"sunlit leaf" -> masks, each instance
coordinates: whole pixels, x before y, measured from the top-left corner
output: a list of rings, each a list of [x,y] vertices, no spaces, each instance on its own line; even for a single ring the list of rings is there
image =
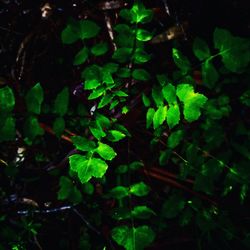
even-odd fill
[[[171,133],[169,137],[168,138],[167,142],[167,146],[172,149],[178,146],[183,137],[184,133],[183,130],[178,130],[176,131]]]
[[[211,55],[210,50],[205,40],[202,39],[197,37],[197,39],[196,37],[193,43],[193,51],[196,57],[201,61],[206,59],[210,57]]]
[[[111,234],[113,239],[118,245],[122,246],[127,250],[142,250],[147,246],[148,246],[153,242],[155,238],[155,234],[153,230],[148,226],[144,225],[145,226],[133,227],[133,228],[123,225],[122,226],[118,226],[112,229]]]
[[[177,125],[179,124],[180,120],[180,111],[179,107],[177,103],[176,103],[172,105],[171,104],[167,112],[166,116],[166,120],[169,127],[171,129]]]
[[[69,99],[69,91],[68,87],[64,87],[62,91],[60,92],[59,93],[56,97],[54,105],[54,113],[55,113],[60,116],[62,116],[66,114],[68,109]]]
[[[153,108],[149,108],[146,115],[146,128],[149,128],[153,122],[153,118],[155,113],[155,110]]]
[[[177,89],[176,93],[178,97],[184,104],[184,116],[187,121],[190,122],[194,121],[198,119],[201,113],[200,114],[200,109],[203,107],[207,100],[207,96],[206,98],[204,95],[197,93],[195,93],[193,88],[191,85],[187,84],[180,84],[177,87]]]
[[[15,99],[14,94],[11,88],[7,86],[0,88],[0,114],[3,113],[8,113],[12,111],[15,105]]]
[[[87,47],[83,47],[75,56],[74,58],[73,65],[79,65],[84,63],[88,58],[88,53],[89,55],[88,49]]]
[[[107,138],[111,141],[116,142],[121,140],[127,136],[123,133],[117,130],[109,130],[109,138]]]
[[[106,133],[101,129],[103,128],[98,127],[94,127],[90,126],[89,128],[92,134],[97,140],[102,140],[100,139],[106,136]]]
[[[107,160],[111,160],[117,155],[115,151],[114,152],[113,148],[106,144],[99,142],[98,141],[98,146],[96,150],[95,150],[103,159]]]
[[[69,157],[70,169],[78,173],[78,176],[81,182],[81,183],[85,183],[89,181],[92,177],[101,178],[102,178],[106,171],[108,167],[108,165],[103,160],[96,158],[91,158],[89,159],[84,156],[77,154],[75,154]]]
[[[83,151],[89,151],[93,150],[96,146],[94,141],[92,141],[80,136],[72,136],[71,139],[73,143],[76,148],[77,149]]]
[[[166,85],[162,88],[162,92],[163,96],[168,103],[171,104],[176,102],[176,92],[175,88],[172,84],[168,84]]]
[[[84,89],[86,90],[90,90],[95,89],[101,85],[101,83],[96,79],[92,79],[90,80],[86,80],[84,83]]]
[[[105,88],[103,87],[99,87],[95,89],[94,89],[92,93],[88,96],[88,100],[92,100],[97,98],[103,95],[105,91]]]
[[[156,111],[153,118],[153,125],[154,129],[156,129],[161,125],[162,125],[166,118],[167,112],[167,107],[165,106],[160,106]]]
[[[131,9],[132,21],[132,23],[146,23],[150,22],[153,16],[153,11],[150,9],[146,9],[142,2],[135,2]]]
[[[110,103],[113,97],[113,95],[109,94],[107,94],[103,96],[100,101],[98,105],[98,109],[101,108],[102,108]]]
[[[28,91],[25,97],[26,104],[28,112],[35,114],[40,114],[41,110],[41,105],[43,101],[44,97],[44,93],[42,88],[40,84],[41,83],[38,83]]]
[[[96,56],[100,56],[105,54],[108,50],[108,44],[106,42],[102,42],[100,43],[99,43],[95,45],[91,48],[91,53]]]
[[[130,186],[130,193],[136,196],[142,197],[140,196],[145,196],[149,193],[150,189],[148,185],[147,186],[144,182],[141,182],[134,184]]]
[[[137,29],[136,35],[136,39],[140,41],[144,41],[142,42],[148,41],[152,39],[152,33],[149,32],[149,31],[142,29]]]

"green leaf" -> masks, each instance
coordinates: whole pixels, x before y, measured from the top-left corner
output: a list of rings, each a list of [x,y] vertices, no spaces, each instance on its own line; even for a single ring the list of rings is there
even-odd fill
[[[69,101],[69,91],[68,87],[64,87],[62,91],[58,94],[55,100],[54,107],[54,113],[60,116],[64,116],[67,113]]]
[[[102,70],[98,65],[94,64],[92,65],[91,65],[85,68],[81,74],[81,77],[85,79],[86,80],[96,80],[100,82],[102,81]]]
[[[152,97],[157,107],[159,107],[163,105],[164,105],[164,100],[161,88],[160,87],[155,85],[152,89]]]
[[[135,51],[134,56],[133,54],[134,62],[137,64],[142,64],[148,62],[151,58],[152,57],[141,48],[137,48]]]
[[[28,91],[25,97],[26,104],[28,112],[36,114],[40,114],[41,110],[41,105],[43,101],[44,97],[43,89],[42,88],[40,84],[41,83],[38,83]]]
[[[122,9],[119,14],[119,16],[128,21],[131,22],[133,21],[133,19],[131,11],[128,9]],[[123,31],[119,31],[117,32],[121,32]]]
[[[88,58],[88,49],[87,47],[83,47],[75,56],[74,58],[73,65],[79,65],[84,63]]]
[[[188,59],[181,53],[182,52],[175,48],[174,47],[172,51],[173,57],[173,59],[178,68],[181,69],[182,73],[185,74],[191,69],[191,65]]]
[[[156,77],[161,86],[165,86],[168,82],[168,79],[166,75],[164,74],[157,74]]]
[[[94,188],[93,184],[92,184],[89,182],[85,183],[84,183],[82,187],[83,192],[87,194],[92,195],[94,192]]]
[[[176,92],[175,87],[171,84],[167,84],[167,85],[163,87],[162,92],[163,96],[168,103],[169,104],[175,103],[176,101]]]
[[[102,129],[101,127],[94,127],[90,126],[89,128],[92,134],[97,140],[102,140],[100,139],[106,136],[106,134]]]
[[[145,196],[149,193],[150,189],[148,185],[147,186],[144,182],[141,182],[134,184],[130,186],[130,193],[136,196],[140,197]]]
[[[145,107],[149,107],[151,103],[149,98],[143,93],[142,96],[142,100]]]
[[[121,140],[127,136],[123,133],[117,130],[109,130],[109,138],[107,138],[111,141],[116,142]]]
[[[32,141],[37,136],[42,135],[44,134],[44,130],[41,128],[37,119],[35,116],[30,116],[25,120],[24,127],[24,133],[27,138]]]
[[[56,136],[60,137],[62,135],[65,128],[65,121],[62,117],[58,117],[54,120],[53,125],[53,131],[55,132]]]
[[[4,120],[3,124],[0,128],[0,142],[7,141],[13,141],[15,139],[16,133],[15,120],[12,116],[9,116]]]
[[[153,11],[150,9],[146,9],[142,2],[135,2],[131,9],[132,21],[132,23],[147,23],[151,21],[153,16]]]
[[[80,27],[79,22],[73,19],[70,19],[69,22],[63,31],[62,30],[61,36],[62,42],[65,44],[71,44],[77,41],[80,37]]]
[[[167,146],[172,149],[178,146],[183,137],[184,133],[183,130],[178,130],[176,131],[171,133],[169,137],[168,138],[167,142]]]
[[[176,103],[172,105],[171,104],[167,112],[166,116],[166,120],[169,127],[171,129],[177,125],[179,124],[180,120],[180,111],[179,107],[177,103]]]
[[[11,88],[7,86],[0,88],[0,114],[4,113],[8,113],[12,112],[13,109],[15,105],[15,98],[13,92]]]
[[[115,169],[115,173],[119,174],[123,174],[127,173],[128,169],[128,165],[120,165]]]
[[[132,49],[130,48],[118,48],[114,53],[112,57],[112,59],[113,59],[121,63],[124,63],[130,61],[132,53]]]
[[[77,150],[86,151],[91,151],[95,149],[96,145],[94,141],[92,141],[80,136],[72,136],[71,139],[72,141],[74,146],[75,146]]]
[[[133,69],[132,76],[135,80],[143,81],[147,81],[151,78],[149,73],[146,70],[142,69],[135,69],[134,71]]]
[[[136,208],[135,206],[131,212],[133,217],[137,218],[138,219],[149,219],[152,215],[156,215],[156,213],[150,208],[146,206],[136,206]]]
[[[119,65],[115,63],[108,63],[103,66],[103,70],[111,73],[112,74],[116,72],[117,72],[117,71],[119,67]]]
[[[95,89],[94,89],[92,93],[88,96],[88,100],[92,100],[97,98],[103,95],[105,91],[105,88],[104,87],[100,87]]]
[[[105,128],[109,128],[111,125],[110,119],[107,117],[99,113],[96,113],[96,122],[100,127],[104,129]]]
[[[227,30],[218,28],[216,28],[214,32],[214,42],[215,48],[219,49],[220,50],[220,54],[222,57],[222,62],[224,63],[225,67],[231,71],[236,73],[240,73],[246,68],[250,61],[250,43],[249,39],[246,39],[234,36]]]
[[[171,154],[172,154],[172,150],[171,149],[167,149],[165,150],[160,152],[159,162],[160,166],[165,166],[167,164]]]
[[[203,107],[207,100],[207,96],[206,98],[204,95],[197,93],[195,93],[193,88],[191,85],[187,84],[179,84],[177,87],[177,92],[176,92],[178,97],[184,104],[184,116],[187,121],[190,122],[194,121],[198,119],[201,113],[200,114],[200,109]]]
[[[139,161],[135,161],[129,164],[129,169],[135,171],[143,167],[144,166],[143,162]]]
[[[205,86],[209,87],[211,90],[215,85],[215,84],[218,80],[219,79],[219,75],[213,64],[210,60],[206,60],[205,63],[202,64],[202,80]]]
[[[249,107],[250,107],[250,90],[246,90],[240,97],[240,99],[241,103]]]
[[[106,173],[108,166],[103,160],[96,158],[92,158],[88,159],[84,156],[77,154],[75,154],[71,156],[70,155],[69,160],[71,170],[77,172],[81,183],[85,183],[89,181],[92,177],[101,178],[102,178],[105,173]]]
[[[123,78],[127,78],[131,76],[131,69],[123,67],[119,69],[116,74],[117,76]]]
[[[128,97],[128,94],[121,90],[117,91],[115,93],[116,96],[123,97]]]
[[[80,37],[82,40],[92,38],[96,36],[99,32],[100,31],[100,27],[94,22],[89,20],[81,20],[80,23]]]
[[[162,125],[166,118],[167,112],[167,107],[165,106],[160,106],[155,113],[153,119],[153,125],[154,129],[156,129],[161,125]]]
[[[101,85],[101,83],[96,79],[92,79],[90,80],[86,80],[84,84],[84,89],[86,90],[90,90],[95,89]]]
[[[112,229],[111,234],[113,239],[118,245],[122,246],[127,250],[142,250],[147,246],[148,246],[153,242],[155,238],[155,234],[153,230],[149,227],[145,225],[143,226],[137,227],[133,227],[133,228],[123,225],[122,226],[118,226]]]
[[[108,44],[106,42],[102,42],[100,43],[99,43],[95,45],[91,48],[91,53],[96,56],[100,56],[105,54],[108,50]]]
[[[244,184],[241,186],[240,193],[240,198],[241,204],[243,204],[246,198],[248,191],[249,187],[248,184]]]
[[[140,41],[144,41],[142,42],[148,41],[152,39],[152,33],[151,33],[148,31],[144,29],[137,29],[136,35],[136,39]]]
[[[184,209],[185,205],[185,201],[181,195],[173,194],[165,201],[162,208],[162,212],[161,212],[164,217],[169,219],[174,218]]]
[[[99,144],[95,151],[96,152],[104,159],[107,160],[111,160],[117,155],[115,151],[114,152],[113,148],[106,144],[99,142],[97,143]]]
[[[153,108],[149,108],[146,115],[146,128],[149,128],[151,125],[153,121],[154,113],[155,115],[155,110]]]
[[[82,197],[81,193],[72,182],[69,178],[65,176],[61,176],[60,178],[60,182],[59,184],[60,188],[58,192],[58,197],[57,195],[58,200],[68,200],[73,203],[76,204],[81,202],[82,201]]]
[[[121,186],[116,186],[116,187],[110,190],[109,195],[111,197],[117,199],[121,199],[128,196],[129,194],[129,189],[127,187]]]
[[[197,39],[196,37],[193,43],[193,51],[196,57],[201,61],[206,59],[210,57],[211,55],[210,50],[205,40],[202,39],[197,37]]]
[[[113,97],[113,95],[109,94],[107,94],[103,96],[100,101],[98,105],[98,109],[102,108],[110,103]]]

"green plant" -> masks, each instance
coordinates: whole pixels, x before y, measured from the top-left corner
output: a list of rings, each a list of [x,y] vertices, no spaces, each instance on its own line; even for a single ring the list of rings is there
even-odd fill
[[[242,137],[249,137],[247,126],[249,122],[244,114],[231,118],[232,106],[243,112],[249,111],[249,96],[246,79],[249,79],[250,40],[233,36],[229,31],[219,28],[214,31],[212,49],[203,38],[195,38],[192,47],[194,57],[192,62],[184,54],[178,44],[172,48],[172,56],[168,60],[173,60],[176,66],[171,75],[161,72],[151,72],[149,67],[152,54],[147,51],[145,43],[152,39],[153,33],[146,29],[153,16],[153,12],[145,7],[141,1],[136,1],[130,8],[121,10],[119,22],[114,28],[116,49],[112,51],[107,41],[98,41],[98,35],[101,31],[98,24],[91,20],[70,20],[61,35],[62,42],[68,46],[76,46],[78,50],[71,63],[81,71],[82,88],[85,93],[76,104],[71,100],[76,97],[70,94],[69,87],[63,87],[56,96],[55,100],[46,102],[44,96],[45,91],[39,82],[22,93],[16,93],[8,86],[0,88],[0,141],[11,143],[16,139],[16,130],[21,134],[23,147],[27,150],[37,147],[46,147],[45,131],[55,134],[59,141],[66,138],[75,148],[65,157],[70,166],[67,172],[55,165],[49,173],[59,179],[57,200],[68,204],[85,223],[79,242],[80,249],[91,249],[92,242],[86,228],[96,232],[95,227],[101,227],[103,216],[111,220],[106,238],[110,239],[127,250],[143,249],[153,245],[160,235],[170,232],[172,227],[190,228],[194,227],[199,230],[198,245],[202,250],[207,241],[209,246],[213,247],[213,238],[216,234],[220,235],[222,244],[229,240],[240,240],[244,246],[249,246],[249,229],[245,226],[237,229],[238,221],[233,221],[230,216],[231,212],[216,200],[228,196],[236,188],[241,205],[247,199],[250,170],[248,166],[249,158],[249,141],[241,142]],[[4,176],[11,181],[16,181],[22,160],[13,159],[9,162],[1,161],[5,168]],[[22,219],[22,226],[29,241],[37,235],[36,228],[32,218],[31,222]],[[172,189],[156,191],[153,184],[144,177],[147,176],[161,180]],[[12,237],[6,244],[14,249],[21,249],[27,242]],[[132,127],[123,120],[138,109],[141,115],[136,116],[142,123],[132,122]],[[146,155],[136,148],[129,147],[138,139],[143,136]],[[194,63],[198,62],[197,67],[201,71],[202,79],[201,87],[194,79]],[[82,206],[90,210],[88,217],[93,226],[81,216],[76,208]],[[15,99],[21,98],[25,103],[25,115],[15,107]],[[227,89],[229,85],[239,84],[241,80],[243,84],[236,95]],[[46,155],[37,155],[34,163],[38,165],[49,161]],[[52,122],[50,130],[43,122],[49,116]],[[101,203],[113,202],[104,212]],[[99,248],[108,248],[108,240],[100,243]],[[9,195],[1,188],[3,201]],[[35,206],[28,215],[39,211]],[[21,122],[14,123],[19,116],[23,116]],[[7,223],[8,217],[3,217],[1,223]],[[64,136],[67,131],[71,136]]]

